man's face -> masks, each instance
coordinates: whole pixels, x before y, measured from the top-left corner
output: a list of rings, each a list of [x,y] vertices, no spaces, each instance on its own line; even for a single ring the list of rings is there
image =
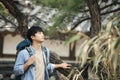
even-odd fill
[[[40,42],[41,43],[45,41],[45,37],[43,33],[44,32],[37,32],[35,35],[35,36],[30,37],[34,40],[32,41]]]

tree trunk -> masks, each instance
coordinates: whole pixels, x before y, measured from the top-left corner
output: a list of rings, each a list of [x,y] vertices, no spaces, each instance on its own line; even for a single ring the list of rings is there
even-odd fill
[[[24,15],[24,13],[20,12],[20,11],[16,5],[13,0],[0,0],[0,1],[6,8],[7,10],[8,8],[9,13],[15,18],[17,19],[18,25],[17,30],[24,38],[26,33],[26,32],[28,29],[28,16]]]
[[[98,34],[101,28],[101,19],[100,10],[97,0],[86,0],[89,10],[91,17],[91,24],[90,31],[90,35],[89,35],[91,38]]]

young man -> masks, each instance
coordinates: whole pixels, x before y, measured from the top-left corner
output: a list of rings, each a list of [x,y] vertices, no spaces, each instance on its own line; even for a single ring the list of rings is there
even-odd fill
[[[33,55],[32,53],[32,56],[29,56],[29,54],[27,50],[25,49],[24,49],[19,52],[15,63],[14,70],[15,75],[22,75],[21,78],[23,80],[49,80],[49,73],[52,73],[55,68],[62,68],[66,69],[70,68],[70,64],[64,63],[59,64],[55,64],[49,63],[50,53],[49,55],[49,51],[46,47],[47,54],[48,55],[46,55],[44,50],[42,44],[45,40],[45,37],[42,29],[38,26],[34,26],[32,27],[28,30],[27,35],[28,40],[30,40],[31,44],[29,47],[32,51]]]

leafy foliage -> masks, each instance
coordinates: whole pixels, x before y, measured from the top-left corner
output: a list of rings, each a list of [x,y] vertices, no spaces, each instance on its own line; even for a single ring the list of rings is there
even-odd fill
[[[114,25],[112,25],[120,19],[119,16],[116,20],[116,18],[111,21],[107,24],[106,29],[100,31],[102,32],[98,33],[100,34],[88,40],[84,41],[84,42],[80,48],[80,54],[78,59],[81,60],[81,61],[83,65],[87,62],[88,62],[88,58],[89,60],[89,61],[93,62],[93,66],[92,70],[96,70],[92,74],[96,75],[96,72],[99,79],[103,79],[103,80],[107,79],[108,80],[108,79],[113,80],[113,79],[118,80],[118,79],[120,76],[117,75],[119,75],[120,67],[119,69],[120,65],[120,28]],[[93,57],[89,57],[90,50],[91,51],[93,51],[94,55]]]
[[[120,68],[120,29],[118,25],[119,23],[120,18],[118,15],[117,17],[110,21],[108,23],[105,28],[101,29],[101,30],[99,34],[92,38],[88,38],[80,45],[79,49],[80,53],[79,51],[79,57],[78,55],[77,61],[81,63],[81,66],[84,66],[84,64],[89,63],[91,63],[93,65],[91,69],[90,67],[89,75],[90,73],[89,78],[91,80],[95,79],[106,80],[118,80],[120,77],[119,73],[120,69],[119,66]],[[75,35],[68,40],[67,43],[70,43],[78,39],[80,39],[86,37],[84,33],[84,35],[82,34],[77,35],[79,34]],[[91,52],[92,53],[94,53],[94,56],[90,57]]]
[[[56,14],[58,15],[54,17],[54,22],[55,24],[48,29],[47,30],[47,31],[49,35],[53,35],[58,36],[56,34],[60,35],[59,34],[59,32],[66,31],[68,31],[67,27],[70,22],[72,22],[77,13],[81,12],[80,11],[80,9],[84,9],[85,4],[83,0],[36,0],[36,3],[41,4],[44,6],[53,7],[51,8],[56,8],[60,11]]]
[[[0,3],[0,14],[4,15],[8,15],[9,13],[2,3]]]
[[[61,9],[69,12],[75,11],[79,11],[81,7],[82,9],[84,5],[84,1],[82,0],[36,0],[36,3],[40,3],[46,6],[49,6],[53,8],[59,8],[61,11]]]

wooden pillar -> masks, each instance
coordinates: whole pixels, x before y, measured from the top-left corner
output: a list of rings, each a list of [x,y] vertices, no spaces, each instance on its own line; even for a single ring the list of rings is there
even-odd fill
[[[2,34],[0,32],[0,57],[3,57],[3,38],[4,38]]]
[[[75,41],[71,43],[70,42],[69,49],[69,59],[71,60],[75,60],[75,55],[76,45],[76,41]]]

